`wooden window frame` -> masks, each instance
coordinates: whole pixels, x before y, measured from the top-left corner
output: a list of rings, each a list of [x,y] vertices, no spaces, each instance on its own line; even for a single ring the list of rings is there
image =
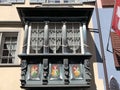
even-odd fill
[[[120,69],[120,36],[118,36],[115,32],[111,32],[111,38],[113,51],[114,61],[116,69]]]

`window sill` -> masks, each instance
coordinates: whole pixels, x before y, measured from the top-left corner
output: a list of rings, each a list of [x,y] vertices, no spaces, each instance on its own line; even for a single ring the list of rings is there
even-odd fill
[[[12,4],[24,4],[26,2],[14,2],[12,3],[0,3],[0,6],[12,6]]]
[[[20,67],[20,64],[0,64],[0,67]]]

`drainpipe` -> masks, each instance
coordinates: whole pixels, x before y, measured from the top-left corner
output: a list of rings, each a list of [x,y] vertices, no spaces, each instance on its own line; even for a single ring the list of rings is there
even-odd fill
[[[109,89],[108,76],[107,72],[106,61],[104,51],[103,43],[102,36],[101,27],[99,15],[98,7],[97,2],[95,4],[96,16],[98,28],[99,36],[100,43],[101,53],[103,64],[104,73],[105,77],[106,86],[106,90],[111,90]]]

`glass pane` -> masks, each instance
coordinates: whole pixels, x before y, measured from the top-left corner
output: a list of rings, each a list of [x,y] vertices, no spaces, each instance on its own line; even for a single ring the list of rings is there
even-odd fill
[[[5,37],[5,43],[9,43],[10,41],[10,37]]]
[[[44,23],[40,23],[38,24],[39,28],[40,29],[44,29],[45,24]]]
[[[37,29],[37,23],[32,23],[31,28],[33,29]],[[36,0],[30,0],[33,1],[38,1]]]
[[[55,0],[55,3],[60,3],[60,0]]]
[[[30,0],[31,3],[36,3],[38,1],[36,0]]]
[[[38,35],[38,31],[34,29],[32,29],[31,33],[31,37],[37,37]]]
[[[38,38],[38,41],[37,46],[43,46],[43,38]]]
[[[43,37],[44,35],[44,30],[43,29],[41,30],[42,29],[38,30],[38,37]]]
[[[31,46],[30,49],[30,53],[36,53],[36,46]]]
[[[73,24],[74,28],[75,29],[79,29],[79,25],[80,27],[79,23],[75,23]]]
[[[10,49],[10,43],[5,44],[7,43],[5,43],[3,49],[11,50]]]
[[[13,37],[11,38],[12,40],[11,39],[12,43],[16,43],[17,39],[17,37]]]
[[[35,64],[31,65],[30,66],[30,79],[35,80],[40,80],[40,74],[39,71],[40,73],[40,69],[39,65]]]
[[[8,56],[9,55],[9,51],[7,50],[3,50],[3,56]]]
[[[0,3],[8,3],[8,0],[0,0]]]
[[[15,57],[15,50],[12,50],[9,54],[9,56]]]
[[[44,0],[38,0],[38,2],[43,3],[46,1]]]
[[[69,0],[64,0],[64,3],[68,3]]]
[[[49,23],[49,29],[55,29],[55,24],[53,23]]]
[[[49,65],[50,67],[50,80],[61,80],[63,78],[61,74],[62,72],[62,66],[59,64],[51,64]]]
[[[7,58],[3,58],[1,62],[2,63],[7,63],[8,61],[8,59]]]
[[[72,23],[67,23],[66,26],[67,29],[72,29]]]
[[[10,2],[16,2],[16,0],[10,0]]]
[[[11,50],[16,50],[16,43],[12,43],[11,46]]]
[[[37,44],[37,38],[31,38],[31,46],[36,46]]]
[[[17,2],[24,2],[24,0],[17,0]]]
[[[9,63],[13,63],[13,59],[11,58],[9,58]]]
[[[71,79],[75,80],[76,79],[81,79],[82,77],[80,64],[71,64],[70,67],[70,75]]]

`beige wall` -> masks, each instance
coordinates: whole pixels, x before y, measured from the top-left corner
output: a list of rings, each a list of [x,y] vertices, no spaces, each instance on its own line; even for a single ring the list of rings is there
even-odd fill
[[[20,85],[20,76],[21,70],[20,72],[20,67],[9,67],[3,68],[5,67],[0,67],[0,90],[21,90]]]

